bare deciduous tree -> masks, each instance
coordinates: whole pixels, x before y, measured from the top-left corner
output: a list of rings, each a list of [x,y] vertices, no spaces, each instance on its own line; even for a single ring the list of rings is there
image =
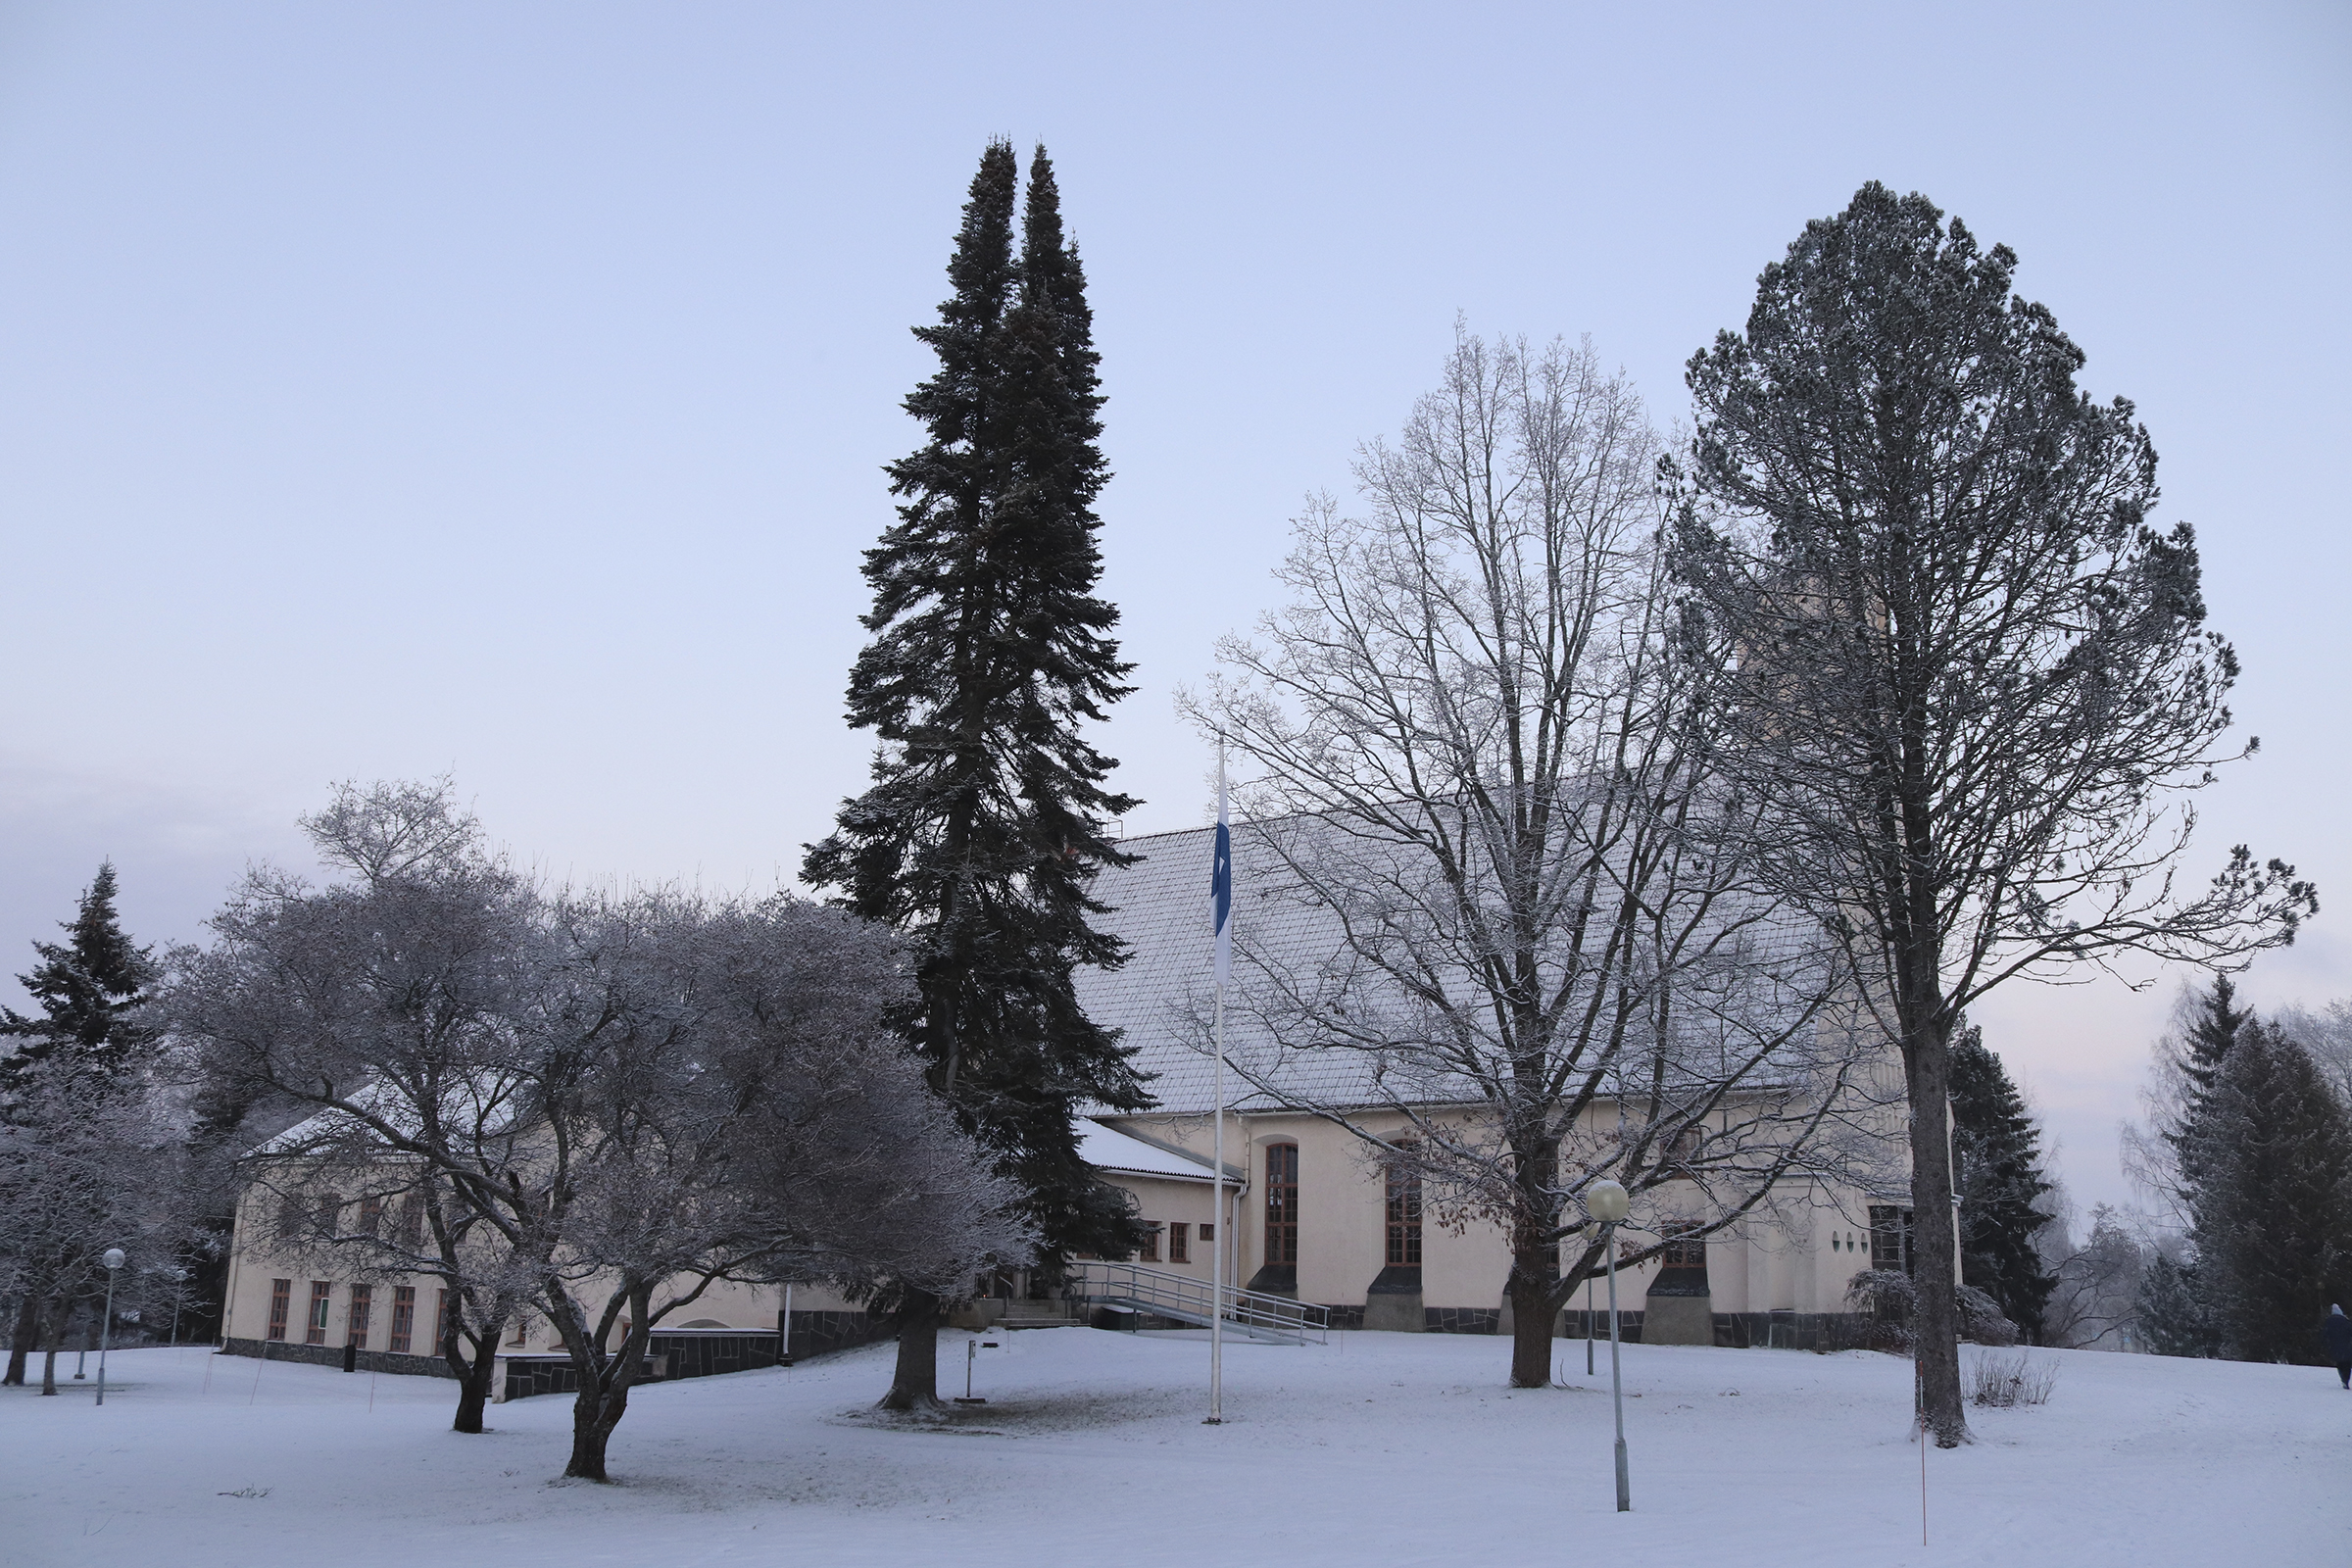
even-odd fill
[[[1440,390],[1420,401],[1397,445],[1368,447],[1355,467],[1367,515],[1313,502],[1281,575],[1295,603],[1220,652],[1235,674],[1190,705],[1197,721],[1243,759],[1252,837],[1280,863],[1265,894],[1293,909],[1240,928],[1240,1004],[1280,1049],[1240,1066],[1258,1090],[1354,1131],[1379,1162],[1415,1171],[1438,1208],[1493,1220],[1509,1236],[1514,1385],[1549,1381],[1551,1323],[1578,1284],[1605,1260],[1578,1197],[1602,1176],[1644,1196],[1648,1236],[1630,1258],[1656,1256],[1666,1230],[1701,1237],[1737,1223],[1789,1176],[1827,1172],[1849,1152],[1833,1116],[1867,1111],[1848,1036],[1824,1024],[1829,973],[1814,931],[1754,895],[1739,825],[1713,772],[1715,716],[1671,651],[1652,466],[1656,441],[1629,385],[1602,372],[1592,350],[1459,337]],[[1302,921],[1326,934],[1304,944],[1288,939]]]

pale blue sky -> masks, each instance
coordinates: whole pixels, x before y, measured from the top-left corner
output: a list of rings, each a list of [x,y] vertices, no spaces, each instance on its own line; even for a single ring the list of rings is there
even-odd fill
[[[1105,557],[1142,686],[1107,733],[1143,831],[1200,820],[1204,758],[1169,701],[1274,594],[1267,574],[1302,492],[1344,486],[1352,443],[1392,428],[1434,375],[1459,311],[1475,329],[1591,336],[1674,421],[1687,355],[1744,315],[1758,270],[1867,178],[1921,191],[2023,255],[2020,278],[2089,353],[2088,386],[2136,398],[2163,456],[2167,513],[2200,526],[2214,616],[2246,658],[2239,711],[2265,753],[2210,796],[2195,876],[2243,837],[2352,899],[2352,834],[2338,806],[2352,721],[2343,608],[2352,568],[2342,499],[2352,25],[2324,5],[1442,6],[122,5],[0,3],[0,964],[12,971],[108,853],[142,937],[188,938],[250,856],[296,857],[292,820],[335,779],[454,772],[497,835],[556,874],[772,885],[861,779],[866,748],[838,718],[863,600],[856,564],[891,514],[878,467],[916,438],[897,403],[926,366],[906,328],[931,314],[964,184],[988,136],[1049,143],[1092,275],[1109,401]],[[2059,1135],[2078,1195],[2122,1198],[2113,1152],[2170,986],[2015,992],[1981,1014]],[[2352,945],[2326,914],[2305,945],[2255,969],[2258,1002],[2352,995]]]

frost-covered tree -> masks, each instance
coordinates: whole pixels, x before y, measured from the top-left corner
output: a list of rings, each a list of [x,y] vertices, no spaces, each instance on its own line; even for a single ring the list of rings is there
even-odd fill
[[[2044,1232],[2041,1239],[2048,1245],[2044,1262],[2056,1281],[2042,1315],[2043,1344],[2078,1348],[2124,1348],[2145,1347],[2139,1326],[2139,1296],[2152,1255],[2121,1213],[2107,1203],[2094,1206],[2090,1231],[2079,1247]]]
[[[477,1431],[502,1330],[526,1310],[547,1318],[580,1378],[567,1474],[599,1481],[653,1331],[718,1280],[830,1279],[858,1288],[884,1275],[934,1290],[1025,1253],[1015,1196],[956,1130],[883,1017],[906,986],[898,939],[851,915],[781,898],[754,905],[669,893],[549,896],[489,850],[445,784],[347,788],[307,826],[337,880],[318,888],[264,867],[215,919],[212,949],[176,952],[165,1007],[172,1030],[235,1093],[308,1112],[247,1160],[270,1235],[253,1241],[285,1256],[333,1256],[346,1275],[439,1278],[457,1305],[439,1347],[461,1381],[457,1430]]]
[[[483,842],[478,822],[456,807],[450,782],[340,787],[325,809],[302,821],[329,877],[321,886],[272,866],[255,867],[211,921],[211,946],[175,949],[160,1011],[175,1042],[200,1068],[211,1106],[242,1108],[240,1124],[272,1137],[220,1128],[219,1140],[243,1158],[251,1242],[283,1258],[329,1257],[353,1276],[426,1276],[448,1291],[451,1308],[434,1343],[459,1384],[454,1430],[481,1433],[500,1339],[529,1295],[544,1256],[531,1251],[542,1238],[498,1224],[499,1197],[525,1181],[545,1063],[530,1033],[554,960],[539,890]]]
[[[1823,1027],[1832,975],[1817,924],[1760,895],[1739,814],[1715,767],[1721,718],[1674,650],[1651,472],[1656,444],[1632,388],[1590,350],[1463,336],[1396,442],[1365,448],[1356,466],[1361,514],[1316,499],[1279,574],[1294,602],[1219,653],[1230,673],[1188,708],[1241,760],[1249,838],[1271,861],[1255,894],[1277,917],[1241,923],[1235,1004],[1276,1049],[1236,1060],[1254,1090],[1355,1131],[1373,1162],[1416,1176],[1437,1213],[1493,1221],[1509,1238],[1514,1385],[1545,1386],[1555,1314],[1605,1256],[1579,1195],[1605,1177],[1640,1195],[1629,1261],[1739,1223],[1788,1178],[1845,1169],[1838,1116],[1862,1110],[1851,1031]],[[1295,940],[1301,927],[1330,932],[1329,945]]]
[[[871,788],[841,808],[835,833],[808,851],[803,879],[835,892],[842,906],[908,935],[919,995],[902,1021],[939,1092],[1022,1189],[1049,1266],[1073,1250],[1121,1255],[1142,1240],[1125,1199],[1079,1158],[1072,1114],[1087,1102],[1132,1111],[1149,1103],[1122,1046],[1086,1016],[1073,994],[1074,968],[1122,962],[1124,948],[1091,923],[1102,910],[1088,892],[1098,866],[1127,862],[1107,831],[1136,802],[1104,787],[1114,763],[1085,734],[1128,689],[1113,631],[1118,612],[1095,592],[1102,566],[1094,503],[1108,474],[1099,448],[1101,394],[1082,267],[1062,228],[1056,184],[1042,147],[1032,160],[1016,258],[1017,159],[1007,142],[984,151],[948,270],[953,291],[936,324],[915,329],[940,363],[905,405],[927,430],[923,447],[888,468],[901,518],[864,559],[874,606],[862,621],[872,637],[850,673],[849,720],[879,738]],[[899,1409],[935,1401],[939,1298],[911,1285],[898,1292],[902,1354],[886,1403]]]
[[[1966,1007],[2000,983],[2143,953],[2225,966],[2290,938],[2317,897],[2287,866],[2236,847],[2208,883],[2180,887],[2174,868],[2195,823],[2184,801],[2226,758],[2235,652],[2207,627],[2193,532],[2153,526],[2155,453],[2128,401],[2098,404],[2075,385],[2083,357],[2043,307],[2013,296],[2014,252],[1980,244],[1924,198],[1871,183],[1838,216],[1815,221],[1762,276],[1744,333],[1725,332],[1688,366],[1697,416],[1677,555],[1694,623],[1735,654],[1725,767],[1764,816],[1768,880],[1838,933],[1854,993],[1902,1054],[1911,1112],[1912,1196],[1920,1262],[1920,1413],[1945,1446],[1968,1438],[1956,1345],[1953,1208],[1947,1131],[1953,1034]]]
[[[26,1067],[15,1082],[14,1116],[0,1124],[0,1288],[23,1302],[7,1379],[12,1385],[25,1382],[27,1352],[36,1346],[45,1351],[42,1393],[56,1394],[55,1361],[71,1326],[78,1317],[94,1325],[103,1309],[108,1280],[102,1257],[109,1248],[122,1248],[128,1260],[117,1279],[115,1306],[120,1315],[137,1315],[170,1294],[194,1236],[206,1184],[187,1158],[184,1118],[170,1085],[144,1073],[125,1073],[108,1082],[74,1074],[56,1055]]]
[[[855,916],[782,898],[755,906],[665,895],[569,901],[556,915],[569,968],[559,1038],[595,1041],[575,1072],[554,1085],[546,1114],[563,1147],[539,1150],[544,1223],[561,1238],[533,1294],[569,1353],[580,1381],[567,1475],[605,1481],[607,1449],[656,1328],[718,1280],[827,1280],[864,1291],[884,1281],[934,1294],[951,1294],[983,1270],[1024,1262],[1031,1247],[1015,1184],[993,1173],[885,1021],[886,1009],[909,991],[901,940]]]
[[[5,1384],[23,1385],[29,1351],[37,1342],[54,1353],[68,1321],[103,1289],[103,1270],[95,1261],[107,1248],[138,1242],[136,1279],[176,1264],[154,1253],[167,1233],[185,1244],[183,1200],[194,1185],[172,1142],[174,1106],[159,1061],[156,1037],[143,1012],[158,972],[149,952],[123,933],[116,906],[118,873],[107,861],[80,896],[64,943],[35,942],[39,962],[19,980],[39,1005],[37,1016],[0,1007],[0,1040],[14,1043],[0,1061],[0,1129],[6,1133],[4,1215],[0,1215],[0,1302],[8,1302],[13,1329]]]

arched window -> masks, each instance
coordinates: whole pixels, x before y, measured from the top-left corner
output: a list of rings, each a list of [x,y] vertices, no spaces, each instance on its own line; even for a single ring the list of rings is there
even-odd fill
[[[1298,1147],[1294,1144],[1276,1144],[1267,1147],[1265,1215],[1264,1263],[1269,1266],[1297,1265],[1298,1260]]]
[[[1422,1263],[1422,1193],[1420,1171],[1406,1162],[1417,1151],[1417,1145],[1408,1140],[1397,1144],[1398,1157],[1388,1164],[1386,1179],[1386,1262],[1389,1267],[1419,1268]]]

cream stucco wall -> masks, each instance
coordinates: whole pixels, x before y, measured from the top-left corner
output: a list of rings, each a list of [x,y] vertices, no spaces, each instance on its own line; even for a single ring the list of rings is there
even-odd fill
[[[1263,1217],[1266,1148],[1292,1142],[1299,1148],[1299,1299],[1334,1306],[1361,1305],[1386,1259],[1385,1184],[1358,1137],[1321,1118],[1289,1113],[1229,1113],[1225,1134],[1228,1164],[1246,1169],[1250,1190],[1234,1207],[1235,1279],[1245,1286],[1264,1262]],[[1713,1312],[1839,1312],[1850,1275],[1868,1265],[1867,1210],[1870,1202],[1898,1200],[1809,1181],[1791,1181],[1749,1218],[1710,1238],[1707,1250]],[[1457,1235],[1429,1214],[1423,1224],[1422,1300],[1429,1308],[1500,1308],[1508,1270],[1507,1240],[1498,1226],[1475,1221]],[[1200,1221],[1209,1208],[1206,1183],[1158,1182],[1113,1173],[1110,1179],[1134,1194],[1145,1219]],[[1146,1116],[1120,1117],[1110,1124],[1207,1160],[1214,1131],[1208,1117]],[[1653,1262],[1620,1271],[1620,1303],[1637,1310],[1658,1266]],[[1635,1222],[1664,1217],[1678,1205],[1671,1183],[1643,1199]],[[1404,1130],[1402,1118],[1364,1117],[1367,1130],[1382,1134]],[[1191,1265],[1157,1265],[1206,1278],[1207,1259],[1197,1249]]]
[[[273,1280],[284,1278],[292,1282],[285,1343],[303,1345],[313,1280],[330,1283],[328,1323],[322,1344],[337,1349],[348,1342],[353,1272],[329,1255],[277,1256],[266,1241],[272,1227],[269,1205],[275,1196],[252,1187],[239,1201],[232,1239],[223,1326],[223,1338],[266,1342]],[[718,1281],[694,1301],[667,1314],[661,1328],[704,1325],[774,1331],[783,1305],[783,1287]],[[388,1350],[396,1287],[408,1286],[416,1290],[416,1323],[409,1353],[430,1357],[439,1284],[428,1276],[367,1274],[372,1297],[365,1349]],[[794,1313],[858,1310],[829,1286],[795,1285],[792,1301]],[[542,1314],[530,1313],[522,1350],[561,1350],[561,1342]]]

